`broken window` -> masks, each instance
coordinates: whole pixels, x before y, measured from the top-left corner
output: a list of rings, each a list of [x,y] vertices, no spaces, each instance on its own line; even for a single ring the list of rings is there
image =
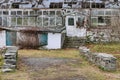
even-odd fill
[[[3,11],[3,15],[8,15],[8,11]]]
[[[104,23],[104,17],[102,16],[98,16],[98,23]]]
[[[74,18],[68,18],[68,25],[70,26],[74,26]]]

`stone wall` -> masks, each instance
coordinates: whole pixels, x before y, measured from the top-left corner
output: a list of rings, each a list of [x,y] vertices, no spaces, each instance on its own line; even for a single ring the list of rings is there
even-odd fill
[[[81,54],[85,56],[87,60],[93,63],[98,66],[104,70],[111,71],[116,70],[117,66],[116,60],[117,60],[113,55],[105,53],[93,53],[90,51],[91,50],[86,47],[80,47],[79,49]]]
[[[6,52],[2,54],[4,63],[2,67],[2,72],[10,72],[15,70],[16,68],[17,59],[18,49],[18,48],[13,46],[11,47],[7,47],[6,51],[4,51]]]

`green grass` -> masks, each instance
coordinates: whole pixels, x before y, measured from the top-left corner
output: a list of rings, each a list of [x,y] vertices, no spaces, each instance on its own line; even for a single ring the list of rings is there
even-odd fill
[[[109,44],[105,43],[107,44],[104,43],[102,44],[92,44],[87,46],[92,50],[90,51],[97,52],[104,52],[114,54],[119,54],[120,52],[120,43],[107,43]]]

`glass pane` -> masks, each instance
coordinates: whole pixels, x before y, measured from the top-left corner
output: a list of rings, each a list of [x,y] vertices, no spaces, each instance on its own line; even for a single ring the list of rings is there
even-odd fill
[[[22,25],[22,18],[17,18],[17,25]]]
[[[98,18],[98,23],[104,23],[104,17],[100,16]]]
[[[17,15],[22,15],[22,11],[17,11]]]
[[[34,15],[34,11],[30,11],[30,15]]]
[[[35,17],[29,17],[29,25],[31,26],[35,26]]]
[[[106,11],[106,15],[111,15],[111,11]]]
[[[12,17],[11,20],[11,24],[12,26],[16,26],[16,17]]]
[[[44,17],[46,18],[43,18],[43,26],[48,26],[48,18]]]
[[[0,25],[2,25],[2,17],[0,17]]]
[[[0,11],[0,15],[2,15],[2,11]]]
[[[16,15],[16,11],[12,11],[11,14],[12,15]]]
[[[62,17],[57,17],[56,20],[56,25],[58,25],[62,26]]]
[[[55,26],[55,18],[50,18],[50,25]]]
[[[23,15],[28,15],[28,11],[23,11]]]
[[[92,18],[91,21],[92,25],[95,26],[98,24],[97,19],[98,18]]]
[[[7,26],[7,17],[3,17],[3,26]]]
[[[74,26],[74,18],[68,18],[68,25],[73,26]]]
[[[55,11],[50,11],[50,15],[55,15]]]
[[[104,11],[98,11],[98,15],[104,15]]]
[[[61,16],[61,11],[56,11],[56,15]]]
[[[38,11],[38,15],[42,15],[42,11]]]
[[[8,15],[8,11],[3,11],[3,15]]]
[[[25,17],[23,19],[23,25],[27,26],[28,24],[28,19],[29,18]]]
[[[43,15],[48,15],[48,11],[43,11]]]
[[[42,17],[38,17],[37,22],[38,27],[41,27],[42,25]]]

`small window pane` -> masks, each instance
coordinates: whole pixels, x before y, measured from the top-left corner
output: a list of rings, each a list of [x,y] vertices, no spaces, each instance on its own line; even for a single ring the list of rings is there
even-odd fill
[[[38,17],[37,21],[38,27],[41,27],[42,25],[42,17]]]
[[[55,15],[55,11],[50,11],[50,15]]]
[[[11,21],[11,25],[14,26],[16,26],[16,18],[14,17],[12,17]]]
[[[11,14],[12,15],[16,15],[16,11],[12,11]]]
[[[43,18],[43,26],[48,26],[48,18]]]
[[[23,25],[27,26],[28,24],[28,19],[29,18],[25,17],[23,19]]]
[[[55,18],[50,18],[50,25],[55,26]]]
[[[48,15],[48,11],[43,11],[43,15]]]
[[[42,11],[38,11],[38,15],[42,15]]]
[[[104,15],[104,11],[98,11],[98,15]]]
[[[23,11],[23,15],[28,15],[28,11]]]
[[[17,18],[17,25],[22,25],[22,18]]]
[[[58,16],[61,16],[61,11],[56,11],[56,15]]]
[[[74,26],[74,18],[69,18],[68,21],[68,25],[73,26]]]
[[[34,11],[30,11],[30,15],[34,15]]]
[[[0,17],[0,25],[2,25],[2,17]]]
[[[3,15],[8,15],[8,11],[3,11]]]
[[[22,11],[17,11],[17,15],[22,15]]]
[[[29,25],[31,26],[35,26],[35,17],[29,17]]]
[[[62,25],[62,17],[57,17],[56,20],[56,25]]]

